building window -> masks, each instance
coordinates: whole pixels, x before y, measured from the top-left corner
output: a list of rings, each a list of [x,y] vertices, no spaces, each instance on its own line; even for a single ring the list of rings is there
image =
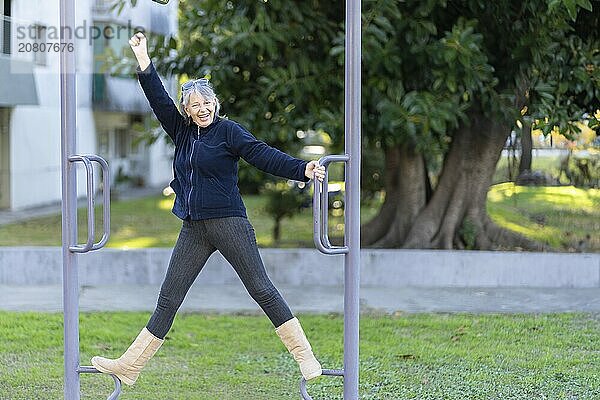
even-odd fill
[[[110,156],[110,152],[109,133],[108,131],[102,130],[103,131],[99,131],[97,136],[98,140],[98,148],[99,154],[105,156],[103,157],[108,157]]]
[[[94,7],[99,11],[106,11],[110,9],[114,2],[113,0],[95,0],[94,3]]]
[[[130,153],[130,143],[129,130],[125,128],[116,128],[115,131],[115,155],[119,158],[126,158]]]
[[[112,127],[98,130],[97,139],[97,149],[99,154],[110,159],[126,159],[140,155],[143,149],[143,145],[136,138],[136,133],[131,126],[123,126],[119,127]]]

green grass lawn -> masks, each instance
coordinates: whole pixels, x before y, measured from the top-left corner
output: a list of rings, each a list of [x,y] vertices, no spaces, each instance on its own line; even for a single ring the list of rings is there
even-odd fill
[[[600,252],[600,189],[590,189],[584,190],[570,186],[552,187],[531,187],[517,186],[512,183],[504,183],[492,187],[488,194],[488,211],[493,220],[500,225],[557,249],[564,251],[577,251]]]
[[[157,196],[131,200],[115,201],[111,204],[111,237],[107,247],[123,248],[173,247],[181,226],[181,221],[171,213],[174,196]],[[282,221],[280,242],[275,243],[272,236],[273,222],[265,210],[266,197],[246,195],[244,199],[249,217],[255,228],[258,244],[263,247],[314,247],[313,240],[312,209],[305,209],[292,218],[287,218]],[[37,218],[24,222],[0,226],[0,245],[5,246],[61,246],[61,215],[49,217]],[[330,234],[333,243],[343,235],[343,216],[333,216],[329,218]],[[80,243],[84,242],[87,234],[86,227],[86,209],[80,209],[78,214]],[[96,223],[99,241],[102,228],[102,210],[99,206],[96,210]],[[375,215],[376,209],[363,207],[361,211],[361,219],[367,220]]]
[[[483,399],[523,400],[546,399],[600,399],[600,316],[587,314],[524,315],[398,315],[364,315],[361,320],[361,378],[360,385],[361,399],[444,399],[448,400]],[[264,316],[237,316],[180,314],[163,346],[133,387],[125,387],[121,399],[244,400],[297,399],[299,371]],[[62,399],[62,314],[0,312],[0,399],[15,400]],[[97,354],[118,357],[147,321],[149,313],[81,313],[81,365],[89,365],[90,357]],[[340,368],[342,363],[342,317],[335,315],[303,315],[301,319],[316,354],[326,368]],[[82,375],[82,399],[104,399],[113,389],[112,378],[98,375]],[[309,391],[315,399],[341,399],[342,378],[322,377],[309,385]]]

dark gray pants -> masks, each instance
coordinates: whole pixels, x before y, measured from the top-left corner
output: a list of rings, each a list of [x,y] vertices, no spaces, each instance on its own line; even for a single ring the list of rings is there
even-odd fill
[[[252,298],[256,301],[276,328],[293,317],[289,307],[268,276],[258,250],[254,229],[248,220],[242,217],[227,217],[196,221],[184,221],[177,241],[171,256],[170,263],[160,291],[156,308],[147,325],[147,329],[158,338],[164,338],[172,325],[176,313],[183,301],[189,289],[204,266],[208,258],[215,250],[219,250],[224,257],[233,267]]]

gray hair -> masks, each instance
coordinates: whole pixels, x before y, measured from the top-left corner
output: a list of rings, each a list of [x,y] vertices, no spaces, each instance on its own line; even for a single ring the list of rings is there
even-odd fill
[[[215,113],[214,118],[219,117],[220,105],[219,99],[216,95],[212,86],[210,83],[195,83],[192,87],[186,90],[182,90],[179,108],[180,108],[180,112],[185,118],[188,125],[192,125],[192,118],[185,113],[185,109],[189,104],[189,100],[192,93],[195,93],[200,96],[206,100],[215,102]]]

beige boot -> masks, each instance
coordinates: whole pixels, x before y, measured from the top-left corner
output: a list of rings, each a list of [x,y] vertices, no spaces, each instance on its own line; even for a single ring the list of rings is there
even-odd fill
[[[297,318],[293,318],[280,326],[275,330],[283,343],[299,365],[303,377],[308,380],[318,377],[322,374],[322,369],[320,364],[315,357],[312,351],[311,347]]]
[[[91,359],[92,365],[98,370],[103,373],[112,374],[116,375],[122,382],[128,385],[133,385],[137,379],[141,371],[145,365],[161,346],[164,340],[156,337],[145,328],[144,328],[123,355],[117,359],[109,359],[96,356]]]

